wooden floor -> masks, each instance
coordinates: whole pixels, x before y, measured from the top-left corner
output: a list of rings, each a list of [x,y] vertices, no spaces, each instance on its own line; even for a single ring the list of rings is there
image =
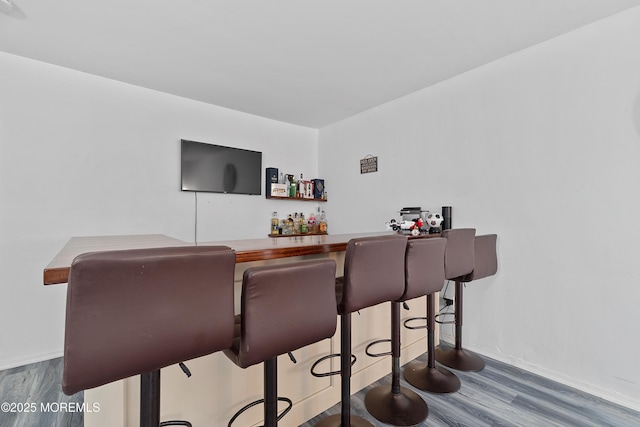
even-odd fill
[[[446,426],[467,426],[471,427],[494,426],[550,427],[558,426],[567,427],[573,426],[598,427],[625,427],[640,426],[640,413],[631,410],[544,378],[485,357],[486,367],[480,372],[466,372],[454,371],[461,381],[461,389],[456,393],[439,395],[422,392],[412,387],[401,378],[401,385],[419,393],[428,404],[429,412],[427,420],[421,425],[437,427]],[[384,378],[352,396],[352,413],[364,417],[375,426],[388,426],[369,416],[364,406],[364,396],[369,389],[382,383],[389,384],[392,376],[388,375]],[[327,415],[340,413],[339,403],[319,416],[299,427],[310,427]],[[426,356],[416,359],[426,363]]]
[[[0,371],[0,403],[2,407],[0,411],[0,427],[82,427],[84,423],[82,410],[83,392],[78,393],[72,396],[67,396],[62,393],[60,384],[62,376],[63,367],[62,358],[58,358],[47,361],[31,364],[16,368]]]
[[[472,373],[456,372],[462,383],[460,391],[445,396],[419,392],[402,380],[402,385],[420,393],[429,406],[429,416],[423,426],[467,426],[471,427],[496,426],[551,427],[555,426],[622,427],[640,426],[640,413],[628,409],[544,378],[496,361],[486,358],[487,365],[483,371]],[[73,410],[83,403],[82,392],[70,397],[63,394],[60,389],[60,380],[62,372],[62,359],[58,358],[0,372],[0,405],[4,402],[14,405],[15,412],[0,411],[0,427],[83,427],[83,414]],[[352,413],[362,415],[376,426],[386,426],[368,415],[365,410],[363,402],[366,391],[377,384],[391,382],[389,375],[352,397]],[[339,404],[301,426],[310,427],[326,415],[339,413]],[[36,411],[25,412],[25,404]],[[423,355],[419,360],[427,362]],[[65,409],[61,403],[69,403]]]

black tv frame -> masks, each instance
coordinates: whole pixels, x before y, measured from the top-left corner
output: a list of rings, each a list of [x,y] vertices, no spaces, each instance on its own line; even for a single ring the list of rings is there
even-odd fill
[[[220,193],[229,194],[262,195],[262,152],[183,139],[181,139],[181,191]]]

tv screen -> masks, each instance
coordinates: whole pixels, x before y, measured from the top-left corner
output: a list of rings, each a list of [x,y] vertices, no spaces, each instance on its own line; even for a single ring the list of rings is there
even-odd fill
[[[261,183],[262,169],[262,152],[253,151],[187,140],[181,140],[181,175],[182,191],[209,192],[260,195],[262,187]]]

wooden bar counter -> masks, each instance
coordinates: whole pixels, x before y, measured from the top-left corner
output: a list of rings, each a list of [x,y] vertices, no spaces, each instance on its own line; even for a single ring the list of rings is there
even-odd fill
[[[267,238],[197,243],[199,246],[210,245],[221,245],[228,246],[236,251],[236,262],[241,263],[291,257],[344,251],[349,240],[353,238],[380,235],[388,235],[392,232],[376,232],[372,233],[362,233],[331,235],[315,235],[280,238]],[[76,256],[87,252],[177,246],[188,246],[195,245],[167,236],[159,234],[155,235],[96,236],[86,237],[72,237],[44,270],[44,285],[58,284],[67,282],[72,261]]]
[[[199,426],[224,426],[236,410],[254,400],[262,398],[262,366],[258,365],[245,369],[238,368],[220,352],[185,362],[194,375],[188,379],[176,365],[162,369],[161,419],[186,419]],[[337,275],[342,275],[345,249],[349,240],[358,237],[394,234],[388,231],[383,232],[254,239],[198,243],[198,245],[224,245],[236,250],[235,293],[235,311],[239,312],[239,305],[243,271],[252,266],[274,263],[286,263],[329,256],[337,261]],[[337,403],[340,398],[340,376],[314,378],[309,372],[311,366],[320,356],[339,352],[339,328],[333,338],[305,347],[294,352],[297,361],[294,365],[286,355],[279,358],[279,395],[289,397],[294,403],[293,410],[278,424],[285,427],[299,425]],[[352,389],[354,393],[389,373],[391,364],[388,357],[372,358],[365,354],[365,346],[371,341],[390,337],[390,304],[382,304],[363,310],[353,318],[352,347],[358,361],[353,368]],[[71,238],[44,270],[43,280],[45,285],[66,284],[73,259],[80,254],[94,251],[194,245],[177,239],[160,234],[154,235],[79,237]],[[139,378],[133,377],[84,392],[86,407],[91,408],[95,402],[101,410],[85,412],[85,427],[137,426],[139,419]],[[402,329],[402,364],[426,352],[426,331]],[[425,316],[427,303],[424,297],[408,301],[410,311],[402,310],[402,318]],[[237,422],[239,426],[261,426],[263,408],[259,405],[246,413]],[[326,370],[339,370],[339,358],[325,364]]]

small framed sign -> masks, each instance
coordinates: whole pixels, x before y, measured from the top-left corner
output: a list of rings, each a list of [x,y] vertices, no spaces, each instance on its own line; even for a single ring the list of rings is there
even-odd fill
[[[378,171],[378,157],[376,156],[368,156],[360,160],[360,166],[361,174],[376,172]]]

